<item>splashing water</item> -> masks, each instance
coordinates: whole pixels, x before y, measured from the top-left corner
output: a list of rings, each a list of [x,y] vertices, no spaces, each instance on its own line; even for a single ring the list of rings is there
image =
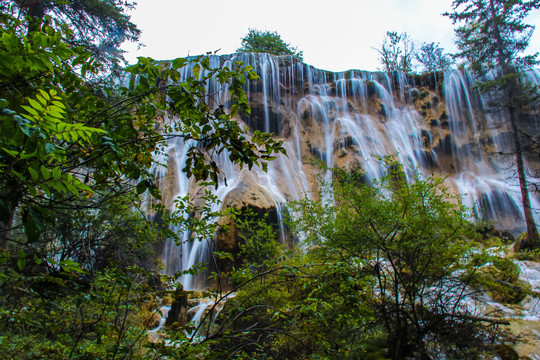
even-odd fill
[[[443,80],[433,76],[423,80],[400,73],[390,74],[355,71],[333,73],[296,62],[290,57],[278,57],[265,54],[236,54],[223,57],[211,56],[211,65],[230,64],[239,61],[251,65],[261,78],[258,82],[249,82],[245,88],[252,110],[251,115],[237,119],[253,130],[269,131],[282,141],[288,156],[280,155],[269,164],[267,174],[256,167],[248,174],[234,166],[224,153],[217,160],[227,181],[221,179],[215,196],[221,201],[247,177],[252,178],[275,202],[277,213],[281,217],[281,206],[285,201],[316,196],[317,186],[313,174],[320,174],[325,180],[331,180],[331,170],[320,170],[312,161],[317,161],[329,169],[343,166],[364,170],[366,181],[381,178],[385,168],[373,155],[382,156],[396,154],[409,173],[417,168],[426,176],[433,174],[447,176],[447,183],[451,190],[462,195],[463,201],[479,215],[503,228],[518,233],[525,230],[518,183],[511,157],[498,154],[511,151],[509,136],[504,113],[489,111],[488,100],[473,92],[474,79],[468,74],[455,70],[445,72]],[[181,246],[168,241],[163,250],[164,272],[168,274],[187,269],[199,262],[209,262],[212,249],[212,240],[189,242],[189,234],[185,234]],[[183,166],[190,144],[175,140],[169,143],[169,152],[180,170]],[[162,185],[176,189],[175,196],[185,196],[192,185],[181,171],[177,171],[172,183]],[[185,289],[205,288],[205,273],[197,277],[185,276],[181,279]],[[210,81],[207,85],[217,103],[227,104],[228,92]],[[540,197],[536,194],[530,194],[533,209],[540,209]],[[531,70],[528,74],[530,80],[538,84],[540,76],[537,70]],[[182,76],[190,76],[190,68],[186,67]],[[437,91],[437,79],[442,86],[443,92]]]

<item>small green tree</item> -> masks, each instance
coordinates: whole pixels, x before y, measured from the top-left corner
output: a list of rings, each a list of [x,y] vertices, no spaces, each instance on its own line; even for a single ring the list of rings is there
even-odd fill
[[[267,53],[275,55],[290,55],[299,61],[303,61],[303,52],[285,42],[277,32],[278,31],[265,31],[254,29],[249,29],[248,34],[243,37],[241,45],[237,50],[239,52],[254,52]]]
[[[415,49],[414,43],[406,32],[399,34],[394,31],[387,31],[382,44],[380,47],[375,49],[380,55],[379,60],[382,66],[381,70],[386,72],[401,71],[408,73],[413,70],[413,64]]]
[[[262,218],[257,217],[253,210],[248,209],[236,216],[235,225],[237,229],[240,242],[238,257],[242,262],[248,266],[261,266],[264,262],[275,258],[280,251],[280,244],[277,239],[277,235],[270,224],[268,224],[268,214]]]
[[[40,29],[20,36],[20,29],[25,23],[13,17],[6,17],[0,32],[0,145],[0,247],[6,248],[15,215],[19,215],[29,242],[36,241],[47,225],[55,223],[58,208],[77,208],[76,200],[87,199],[86,207],[100,207],[102,197],[93,198],[97,192],[107,198],[134,189],[140,195],[148,190],[156,199],[160,196],[150,168],[155,154],[163,151],[167,140],[176,137],[201,143],[190,149],[184,169],[188,176],[204,181],[209,180],[217,183],[218,170],[216,161],[209,161],[214,154],[227,150],[233,162],[251,167],[259,160],[271,160],[275,149],[282,147],[267,134],[256,132],[250,140],[233,118],[239,112],[250,111],[243,87],[245,73],[253,80],[257,77],[251,70],[238,63],[231,69],[211,69],[209,58],[176,59],[165,67],[160,62],[147,58],[126,69],[132,80],[124,87],[94,84],[86,78],[87,73],[101,74],[99,65],[89,52],[77,47],[73,48],[65,41],[71,31],[61,24],[45,22]],[[204,85],[214,75],[220,83],[230,84],[231,108],[227,111],[222,107],[215,108],[203,101],[207,94]],[[180,80],[179,68],[193,64],[194,77]],[[183,120],[157,126],[165,113]],[[164,93],[168,94],[167,102],[162,100]]]
[[[457,44],[461,52],[457,55],[469,61],[472,69],[478,76],[481,84],[480,89],[497,97],[497,108],[506,112],[512,133],[517,173],[518,174],[524,214],[527,230],[527,236],[520,246],[524,249],[531,249],[538,246],[540,239],[531,206],[524,160],[525,142],[527,137],[522,135],[528,106],[538,97],[538,89],[528,87],[524,80],[522,68],[537,64],[537,54],[523,56],[519,55],[527,49],[534,27],[523,22],[531,10],[540,8],[540,0],[523,1],[491,0],[453,0],[452,5],[454,12],[444,14],[455,22],[464,24],[455,30],[457,37]]]
[[[48,274],[42,270],[39,276],[22,275],[17,271],[9,272],[9,279],[2,279],[2,295],[0,302],[1,311],[11,316],[0,316],[0,357],[7,359],[29,359],[45,358],[49,359],[104,358],[124,357],[131,359],[147,359],[141,341],[153,324],[151,313],[144,313],[145,317],[137,317],[137,313],[142,314],[143,296],[146,286],[137,281],[130,275],[117,269],[109,269],[91,274],[81,270],[74,262],[63,261],[55,264],[41,264],[42,269],[50,265]],[[26,266],[32,267],[29,261]]]
[[[365,359],[386,358],[401,360],[409,358],[426,359],[435,355],[450,358],[479,358],[496,340],[498,320],[484,317],[469,306],[477,291],[475,287],[486,282],[481,273],[491,259],[474,246],[470,239],[476,236],[474,224],[468,220],[468,211],[441,187],[443,179],[437,178],[422,179],[418,173],[406,175],[400,164],[387,160],[387,174],[381,180],[366,184],[362,173],[335,169],[332,184],[326,184],[316,201],[306,199],[291,204],[291,213],[299,214],[288,224],[293,232],[304,237],[302,253],[287,257],[283,255],[271,262],[263,272],[254,272],[247,267],[233,275],[239,290],[218,319],[220,327],[210,338],[217,341],[212,348],[222,355],[264,359],[285,358]]]
[[[423,43],[420,48],[419,52],[415,54],[416,60],[424,67],[425,71],[430,72],[439,71],[443,71],[449,68],[454,62],[449,55],[444,53],[444,49],[437,43],[432,42],[430,43]]]
[[[489,333],[483,322],[488,321],[467,310],[466,302],[474,295],[471,285],[480,266],[485,263],[474,251],[470,241],[474,233],[465,208],[450,197],[441,186],[443,180],[436,178],[421,179],[416,173],[407,178],[400,164],[389,162],[387,175],[377,182],[365,184],[360,173],[337,170],[334,174],[334,183],[329,194],[321,196],[319,201],[304,200],[295,205],[302,215],[294,222],[294,227],[306,236],[307,245],[322,263],[346,265],[349,273],[359,279],[359,291],[370,295],[363,299],[374,311],[371,327],[386,333],[388,354],[391,359],[428,358],[430,353],[445,354],[462,358],[480,351]]]
[[[209,57],[179,58],[167,63],[141,57],[138,63],[125,69],[128,79],[121,84],[95,80],[107,73],[90,50],[71,43],[74,23],[44,14],[43,19],[20,16],[14,11],[0,12],[0,292],[0,358],[135,358],[149,324],[131,324],[141,295],[133,292],[135,288],[148,291],[154,276],[133,264],[147,264],[139,258],[148,251],[148,244],[173,233],[164,229],[149,229],[146,217],[133,211],[142,206],[146,192],[149,202],[159,202],[160,194],[152,165],[156,155],[166,157],[167,140],[175,138],[192,142],[183,171],[192,179],[217,186],[220,171],[215,157],[225,151],[231,161],[240,166],[265,166],[274,156],[275,151],[284,151],[280,142],[261,132],[248,135],[234,118],[240,112],[249,112],[248,100],[242,88],[247,79],[258,78],[252,69],[239,62],[223,68],[211,68]],[[228,91],[228,107],[208,102],[208,83],[212,78],[224,86],[221,91]],[[28,5],[65,5],[69,2],[38,1]],[[192,218],[190,229],[207,223],[207,219]],[[165,218],[172,218],[161,203],[154,207]],[[190,67],[193,75],[186,78],[182,76],[183,67]],[[184,221],[183,213],[176,217],[177,222]]]

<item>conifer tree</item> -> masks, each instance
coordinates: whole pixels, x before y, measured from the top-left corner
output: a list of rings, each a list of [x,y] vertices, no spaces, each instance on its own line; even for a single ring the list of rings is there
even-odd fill
[[[91,51],[94,56],[111,69],[116,65],[124,60],[120,46],[124,41],[135,42],[139,40],[140,31],[135,24],[130,21],[130,16],[127,12],[133,9],[136,5],[133,1],[113,0],[9,0],[0,2],[0,10],[4,13],[10,13],[17,17],[25,14],[31,20],[27,25],[29,31],[39,30],[41,24],[49,16],[69,26],[72,33],[66,41],[72,46],[81,46],[85,49]]]
[[[499,93],[499,108],[508,113],[508,120],[512,133],[517,171],[519,180],[525,219],[527,228],[527,238],[519,245],[523,249],[530,249],[536,247],[539,237],[531,207],[524,161],[524,146],[520,126],[525,116],[524,107],[532,102],[537,90],[532,89],[524,84],[521,69],[537,64],[537,54],[525,56],[520,55],[527,49],[534,27],[523,22],[531,10],[540,8],[540,0],[454,0],[452,4],[454,12],[444,14],[454,22],[463,24],[455,30],[457,37],[457,44],[460,51],[459,56],[467,60],[471,65],[472,70],[481,78],[480,90]]]

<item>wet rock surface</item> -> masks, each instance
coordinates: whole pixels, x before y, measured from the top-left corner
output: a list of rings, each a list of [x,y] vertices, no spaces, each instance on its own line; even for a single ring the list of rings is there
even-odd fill
[[[397,154],[398,159],[411,171],[416,168],[425,176],[438,175],[446,178],[444,183],[452,194],[461,194],[463,203],[472,208],[475,215],[495,225],[500,229],[509,229],[512,237],[524,230],[524,223],[520,208],[520,196],[514,169],[513,158],[503,154],[511,152],[511,133],[503,114],[493,111],[474,89],[474,82],[469,74],[459,71],[414,76],[397,73],[388,74],[355,70],[337,73],[316,69],[307,65],[266,54],[236,54],[221,60],[233,62],[239,60],[253,67],[261,79],[256,82],[250,81],[246,88],[246,94],[252,106],[252,113],[236,119],[254,130],[267,130],[275,133],[276,138],[282,140],[288,155],[280,155],[269,164],[267,173],[255,167],[249,171],[234,166],[224,153],[214,159],[224,170],[216,194],[225,206],[232,206],[237,209],[250,208],[258,214],[268,214],[269,221],[274,225],[279,217],[279,203],[304,197],[317,198],[319,178],[330,180],[329,172],[323,168],[347,167],[364,171],[366,183],[383,175],[382,166],[374,156]],[[187,151],[181,143],[171,144],[171,151],[178,164],[170,163],[171,178],[194,194],[199,190],[196,185],[184,186],[178,169],[182,168],[182,157]],[[227,252],[237,248],[237,234],[233,231],[217,233],[217,248]],[[527,164],[533,175],[540,167],[540,158],[535,154],[527,154]],[[180,260],[193,250],[187,244],[180,255],[166,249],[162,250]],[[540,196],[535,192],[532,196],[533,207],[540,208]],[[184,264],[166,271],[172,272],[193,265]],[[221,225],[233,225],[228,218],[219,219]],[[536,124],[531,133],[538,133],[538,120],[524,125]],[[221,102],[225,104],[229,100],[225,91]],[[203,255],[193,260],[199,262]]]

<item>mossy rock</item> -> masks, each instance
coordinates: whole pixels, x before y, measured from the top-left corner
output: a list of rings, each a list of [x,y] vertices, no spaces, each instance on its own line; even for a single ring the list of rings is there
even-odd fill
[[[147,311],[151,312],[155,311],[158,307],[158,303],[159,299],[153,296],[145,296],[142,300],[141,298],[141,303],[139,307],[141,311]]]
[[[440,127],[441,125],[440,121],[436,119],[432,119],[430,122],[430,126],[435,127]]]
[[[388,360],[387,336],[383,333],[378,333],[369,338],[364,341],[363,347],[365,351],[365,355],[361,359],[370,360]]]
[[[527,256],[518,257],[523,260],[540,261],[540,243],[532,243],[532,249],[523,249],[522,243],[527,238],[527,231],[517,236],[515,240],[514,247],[514,251],[517,253],[522,253]]]
[[[495,229],[493,225],[491,224],[485,224],[481,226],[479,226],[476,230],[476,232],[485,236],[487,236],[492,233]]]
[[[482,273],[478,279],[477,278],[478,285],[485,289],[495,302],[507,304],[520,304],[530,291],[530,290],[528,285],[519,280],[519,268],[512,260],[504,258],[498,258],[493,260],[493,264],[483,269]]]
[[[423,88],[419,96],[419,100],[423,100],[423,99],[428,97],[430,93],[429,92],[428,90],[424,89]]]
[[[188,292],[188,299],[201,299],[207,297],[209,294],[207,292],[201,291],[192,290]]]
[[[157,311],[153,311],[143,310],[138,313],[135,319],[136,323],[137,323],[141,325],[148,329],[153,329],[158,328],[161,317],[161,313]]]
[[[504,244],[509,244],[514,242],[515,240],[515,238],[511,232],[507,230],[503,230],[502,232],[501,230],[501,238]]]
[[[495,352],[499,359],[504,360],[519,360],[520,358],[519,354],[509,345],[507,344],[500,344],[495,351]]]
[[[173,297],[169,295],[169,296],[164,297],[161,302],[161,305],[164,306],[170,306],[173,302]]]
[[[515,238],[509,231],[496,229],[492,224],[489,224],[478,227],[476,231],[479,235],[474,239],[485,247],[499,247],[514,242]]]
[[[520,234],[515,238],[514,250],[519,252],[521,243],[522,242],[525,237],[526,239],[527,233],[528,232],[524,232]]]
[[[408,96],[412,98],[414,100],[418,99],[420,96],[420,91],[416,88],[411,88],[409,91]]]
[[[482,244],[487,248],[497,247],[501,247],[505,245],[504,244],[503,240],[499,237],[495,236],[492,236],[482,241]]]

